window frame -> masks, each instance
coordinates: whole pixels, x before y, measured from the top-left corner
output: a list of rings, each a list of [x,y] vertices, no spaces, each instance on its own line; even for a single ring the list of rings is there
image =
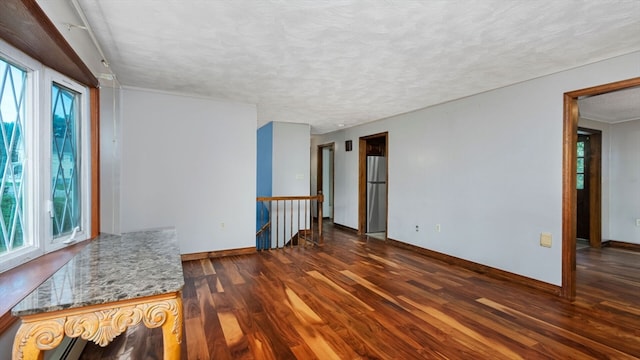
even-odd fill
[[[91,232],[90,225],[91,192],[90,163],[90,141],[89,94],[87,87],[80,84],[52,69],[45,68],[44,75],[44,108],[42,120],[44,131],[40,144],[47,144],[45,149],[40,153],[45,157],[41,159],[44,169],[42,178],[48,180],[41,192],[43,199],[41,204],[45,204],[45,222],[43,238],[45,240],[44,249],[45,253],[57,250],[74,242],[86,240]],[[51,160],[53,155],[52,144],[52,87],[54,83],[78,93],[80,98],[78,102],[79,107],[78,112],[80,118],[79,123],[79,149],[76,149],[79,159],[80,202],[81,212],[79,224],[80,230],[71,238],[73,234],[68,234],[57,237],[53,237],[53,221],[49,211],[49,206],[53,206],[51,183],[52,175]]]
[[[576,149],[576,190],[584,190],[585,188],[586,175],[585,173],[586,151],[587,142],[579,140],[578,139]],[[578,146],[582,143],[582,156],[578,152]],[[581,158],[582,160],[582,171],[580,171],[579,164]],[[582,181],[579,181],[580,175],[582,175]]]
[[[25,95],[26,99],[25,124],[23,131],[25,158],[23,166],[26,173],[23,179],[23,191],[24,241],[29,244],[14,251],[0,254],[0,273],[8,270],[46,254],[90,238],[93,233],[93,213],[92,204],[94,200],[92,177],[94,138],[90,88],[48,67],[4,41],[0,38],[0,57],[11,64],[27,71]],[[79,103],[81,148],[80,157],[81,221],[81,229],[70,242],[70,234],[54,239],[47,201],[51,200],[51,138],[52,134],[51,89],[54,81],[81,94]]]
[[[35,158],[39,145],[37,140],[37,126],[30,126],[25,128],[23,132],[23,140],[25,144],[25,163],[23,167],[27,175],[23,180],[23,206],[24,228],[23,232],[24,240],[28,244],[16,250],[0,255],[0,272],[7,270],[43,255],[43,237],[37,235],[41,230],[41,224],[37,215],[39,211],[36,192],[31,190],[38,190],[40,179],[36,176],[31,175],[36,169],[36,162]],[[0,39],[0,58],[26,71],[25,108],[25,121],[39,118],[41,108],[34,99],[39,96],[40,90],[39,86],[42,82],[43,65]],[[35,146],[28,146],[29,142]]]

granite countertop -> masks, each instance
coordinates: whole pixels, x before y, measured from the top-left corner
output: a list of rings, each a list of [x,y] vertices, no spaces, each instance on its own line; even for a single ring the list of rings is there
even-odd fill
[[[102,234],[90,243],[61,268],[12,309],[12,315],[19,316],[75,308],[180,291],[184,284],[183,271],[175,229],[158,229],[127,233],[120,235]]]

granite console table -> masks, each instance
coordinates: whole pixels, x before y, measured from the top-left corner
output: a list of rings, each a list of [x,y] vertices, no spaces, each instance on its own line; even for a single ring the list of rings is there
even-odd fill
[[[22,323],[16,335],[12,353],[13,359],[42,359],[43,351],[52,349],[59,345],[64,336],[79,337],[105,346],[129,327],[141,322],[150,328],[162,327],[164,346],[164,359],[179,359],[183,330],[182,302],[181,293],[184,283],[183,273],[175,229],[160,229],[128,233],[121,235],[101,235],[90,243],[61,268],[12,309],[13,315],[21,318]]]

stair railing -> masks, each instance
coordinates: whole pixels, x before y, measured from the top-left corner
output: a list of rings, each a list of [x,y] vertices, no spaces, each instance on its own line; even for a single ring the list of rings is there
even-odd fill
[[[279,248],[299,246],[323,246],[322,223],[323,215],[322,211],[323,195],[320,193],[313,196],[291,196],[257,197],[256,232],[256,246],[258,250],[265,250]]]

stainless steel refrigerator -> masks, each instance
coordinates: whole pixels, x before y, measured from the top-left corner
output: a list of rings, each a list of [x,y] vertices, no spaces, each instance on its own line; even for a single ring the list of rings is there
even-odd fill
[[[386,216],[387,186],[386,181],[387,169],[386,158],[379,156],[367,156],[367,226],[366,233],[382,232],[386,231]]]

